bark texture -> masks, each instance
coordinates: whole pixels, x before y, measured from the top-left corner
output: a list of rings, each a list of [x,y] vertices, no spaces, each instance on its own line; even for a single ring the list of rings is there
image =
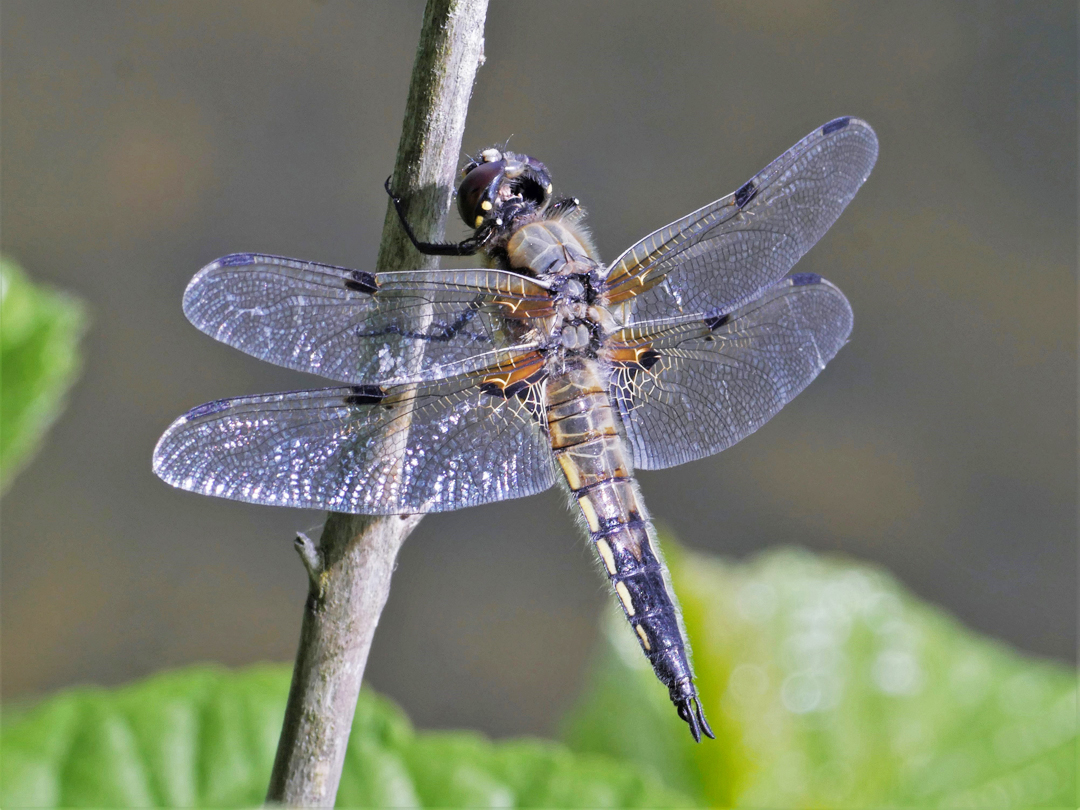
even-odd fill
[[[402,542],[420,520],[420,516],[367,516],[330,513],[317,547],[302,535],[296,542],[311,581],[284,722],[266,802],[305,807],[334,806],[362,677],[379,617],[388,597],[391,574]],[[391,188],[406,201],[409,219],[418,237],[430,241],[442,240],[459,158],[467,108],[477,70],[483,59],[483,32],[488,0],[429,0],[425,11]],[[435,268],[438,258],[422,256],[412,247],[388,203],[377,270]]]

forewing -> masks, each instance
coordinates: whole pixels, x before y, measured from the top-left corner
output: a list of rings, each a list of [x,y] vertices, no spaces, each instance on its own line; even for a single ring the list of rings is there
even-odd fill
[[[154,471],[168,483],[194,492],[261,504],[368,514],[399,514],[447,511],[541,492],[554,484],[552,452],[536,416],[537,403],[528,396],[535,386],[509,396],[493,392],[497,387],[472,374],[424,386],[356,386],[227,399],[197,407],[173,423],[159,441],[153,460]]]
[[[878,154],[877,137],[869,125],[857,118],[839,118],[811,133],[733,193],[647,236],[620,256],[610,267],[603,295],[622,317],[625,324],[654,319],[683,319],[729,311],[749,301],[787,274],[802,255],[814,245],[834,222],[869,175]]]
[[[372,273],[261,254],[232,254],[209,264],[193,278],[184,295],[184,313],[198,329],[259,359],[347,383],[393,383],[441,379],[479,369],[532,349],[524,340],[524,318],[546,312],[551,300],[543,286],[518,274],[496,270],[443,270]]]
[[[852,326],[852,311],[845,297],[836,287],[815,274],[796,274],[782,280],[756,300],[730,314],[669,327],[654,333],[628,327],[612,336],[612,343],[637,348],[636,355],[646,359],[645,365],[631,364],[616,368],[611,385],[611,394],[621,413],[636,466],[645,469],[665,468],[717,453],[756,431],[814,379],[845,342]],[[627,348],[621,354],[634,355]]]

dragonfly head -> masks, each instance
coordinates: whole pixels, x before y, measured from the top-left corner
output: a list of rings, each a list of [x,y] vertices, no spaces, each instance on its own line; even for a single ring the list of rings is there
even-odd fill
[[[544,164],[528,156],[508,152],[492,147],[481,152],[467,163],[462,172],[462,179],[458,186],[457,197],[459,212],[468,227],[476,229],[486,226],[504,227],[521,214],[541,210],[550,202],[552,187],[550,176]]]

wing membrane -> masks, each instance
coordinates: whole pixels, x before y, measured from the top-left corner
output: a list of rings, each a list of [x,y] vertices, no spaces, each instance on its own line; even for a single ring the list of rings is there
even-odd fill
[[[475,370],[532,350],[532,345],[522,341],[521,318],[545,314],[551,299],[543,286],[521,275],[497,270],[443,270],[372,273],[261,254],[235,254],[213,262],[195,276],[184,294],[184,312],[194,325],[211,336],[260,359],[346,383],[403,382],[441,379]]]
[[[611,383],[611,395],[619,407],[637,467],[648,469],[665,468],[717,453],[756,431],[814,379],[845,342],[852,325],[852,312],[846,299],[836,287],[812,273],[787,277],[757,300],[728,315],[673,326],[653,332],[630,327],[614,334],[611,341],[625,345],[650,346],[659,356],[648,368],[617,369]]]
[[[550,445],[525,397],[502,395],[475,374],[421,386],[356,386],[227,399],[198,407],[174,422],[162,437],[154,453],[153,470],[168,483],[195,492],[254,503],[366,514],[401,514],[445,511],[542,492],[555,483]]]
[[[870,173],[877,156],[877,137],[868,124],[852,117],[835,120],[809,134],[735,192],[649,235],[624,253],[611,266],[606,281],[608,302],[624,305],[624,324],[654,319],[692,319],[700,315],[727,312],[751,300],[788,273],[801,256],[815,244],[838,217]]]

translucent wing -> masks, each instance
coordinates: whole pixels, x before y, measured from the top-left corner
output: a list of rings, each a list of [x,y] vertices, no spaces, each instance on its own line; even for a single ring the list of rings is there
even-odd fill
[[[542,492],[555,483],[550,446],[537,418],[536,386],[514,385],[504,391],[488,377],[469,375],[422,386],[356,386],[227,399],[197,407],[171,425],[154,450],[153,469],[167,483],[195,492],[254,503],[366,514],[397,514],[445,511]]]
[[[636,466],[646,469],[665,468],[717,453],[756,431],[814,379],[848,338],[852,325],[852,312],[846,299],[836,287],[815,274],[795,274],[779,282],[757,300],[729,314],[654,330],[626,328],[610,337],[613,346],[623,346],[623,353],[643,358],[645,362],[617,367],[611,382],[611,394],[621,413]]]
[[[372,273],[261,254],[234,254],[211,263],[193,278],[184,295],[184,313],[198,329],[259,359],[347,383],[399,382],[440,379],[476,370],[533,348],[518,343],[524,332],[523,319],[548,313],[552,301],[545,287],[519,274],[496,270],[443,270]]]
[[[629,249],[610,266],[604,296],[611,305],[623,304],[623,323],[638,323],[652,319],[687,319],[729,311],[749,301],[787,274],[802,255],[814,245],[834,222],[868,176],[877,158],[877,137],[868,124],[855,118],[840,118],[814,131],[732,194],[658,230]]]

